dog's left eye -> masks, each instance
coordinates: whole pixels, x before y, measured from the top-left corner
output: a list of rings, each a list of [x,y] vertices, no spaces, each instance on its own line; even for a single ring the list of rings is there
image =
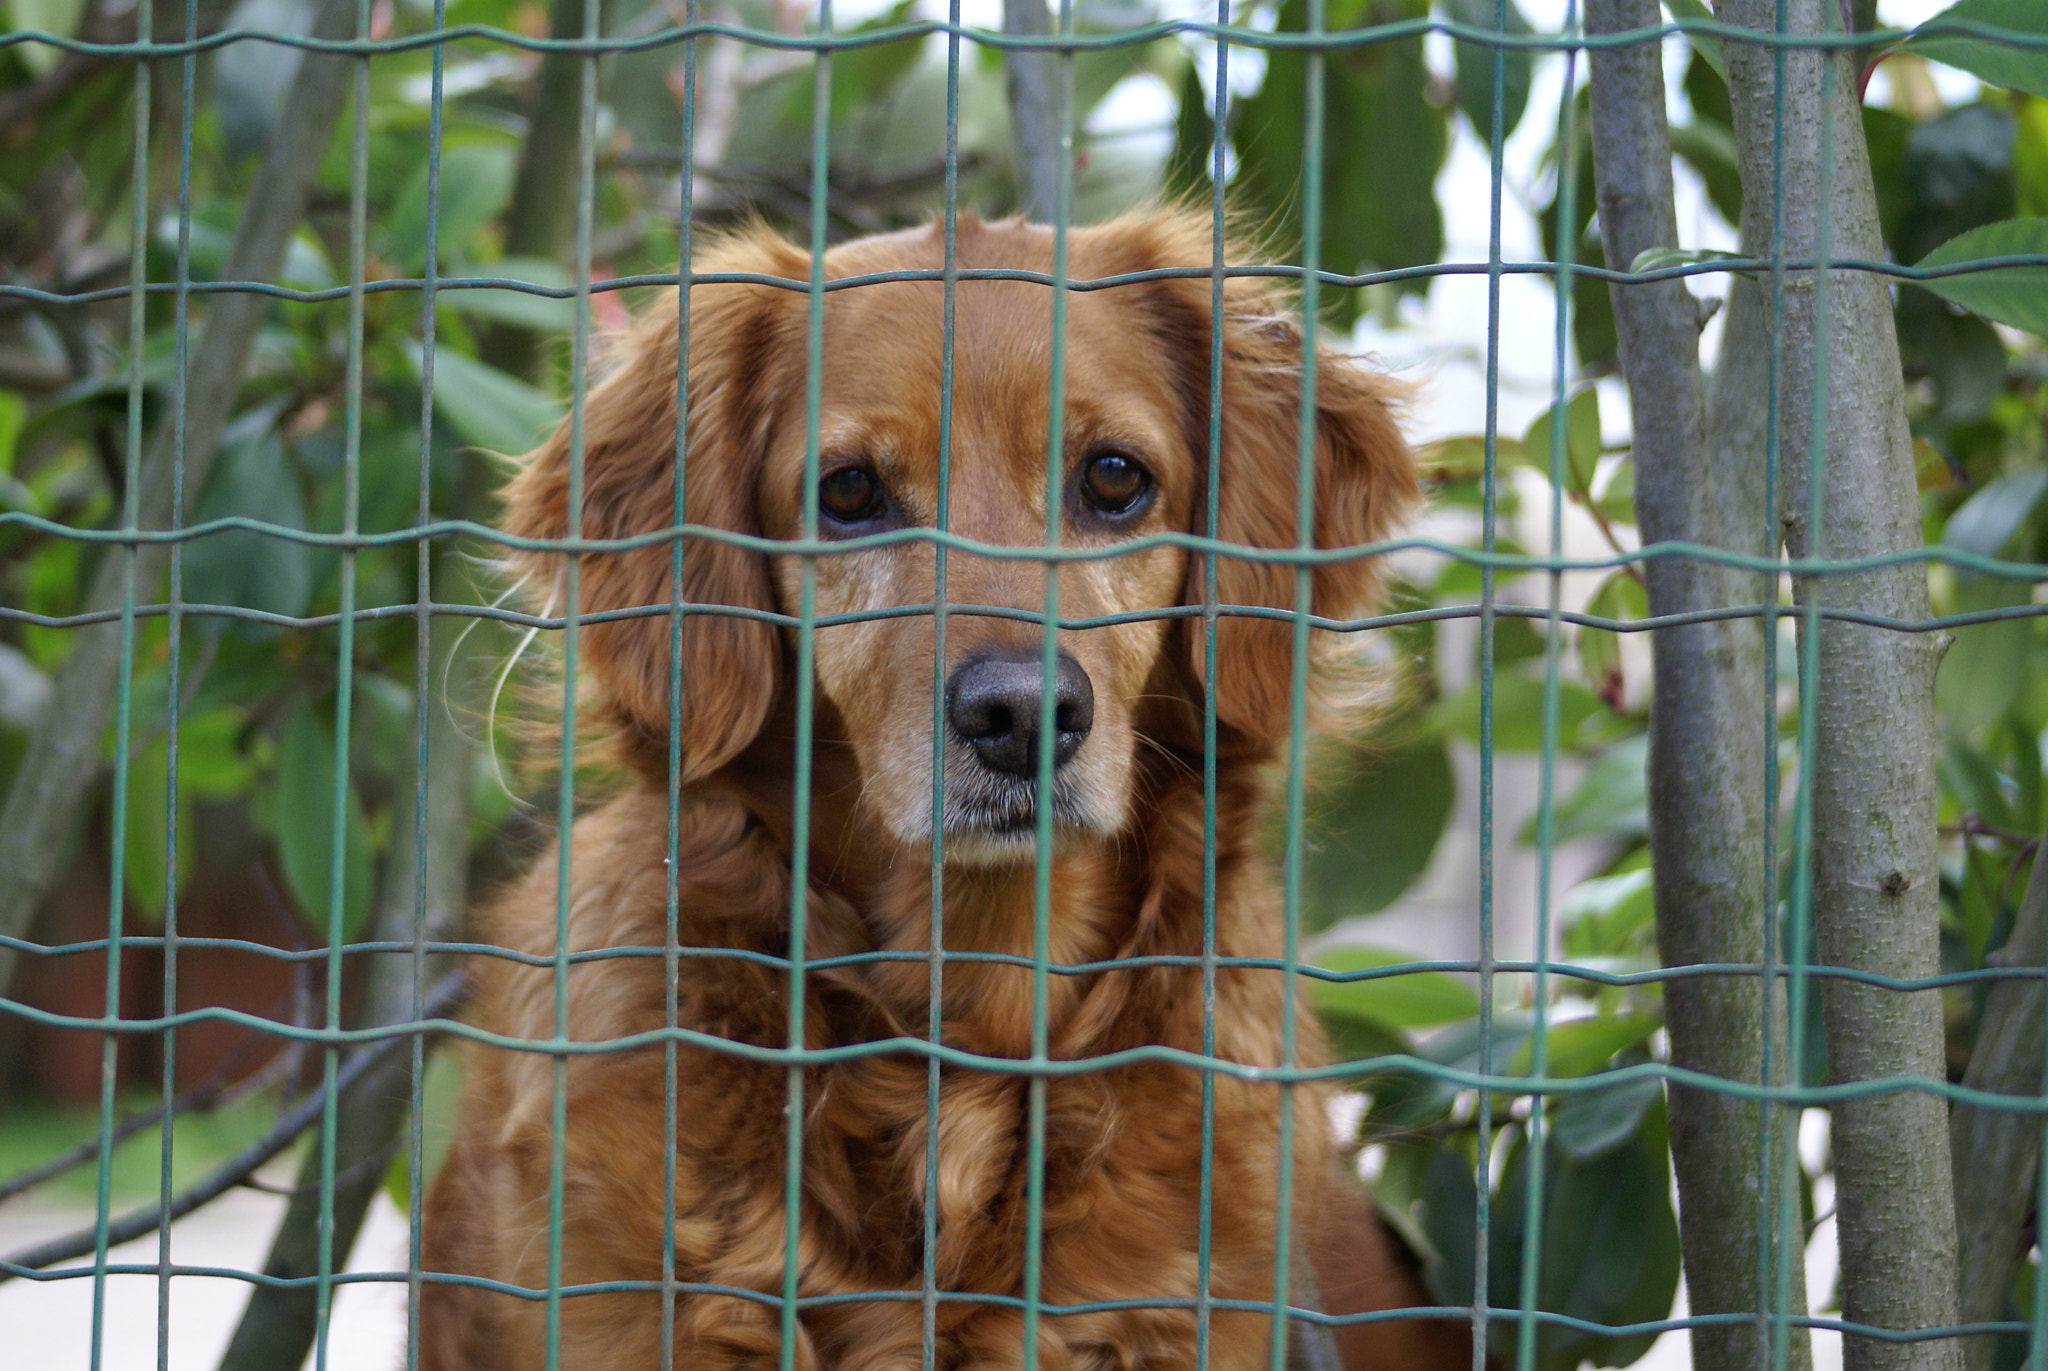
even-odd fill
[[[886,503],[882,484],[874,472],[865,466],[848,466],[829,472],[820,479],[818,489],[819,509],[827,517],[840,524],[855,524],[869,521],[881,513]]]
[[[1080,474],[1080,490],[1087,504],[1098,513],[1115,516],[1131,513],[1140,505],[1153,486],[1151,476],[1136,459],[1125,453],[1111,450],[1094,454],[1087,459]]]

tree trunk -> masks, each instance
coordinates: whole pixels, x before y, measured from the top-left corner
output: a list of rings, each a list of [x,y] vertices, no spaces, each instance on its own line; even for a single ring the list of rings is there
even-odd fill
[[[1904,978],[1938,973],[1935,677],[1945,640],[1824,619],[1803,648],[1817,653],[1818,689],[1801,703],[1813,725],[1811,873],[1816,947],[1822,964]],[[1921,549],[1921,524],[1896,338],[1886,282],[1870,273],[1787,271],[1777,347],[1783,521],[1788,549],[1797,558],[1847,559]],[[1884,253],[1851,61],[1844,54],[1727,42],[1725,47],[1744,200],[1742,247],[1745,255],[1881,259]],[[1945,1102],[1926,1090],[1896,1090],[1837,1103],[1832,1113],[1844,1318],[1901,1331],[1953,1325],[1958,1316],[1956,1239]],[[1938,992],[1902,993],[1829,977],[1818,982],[1832,1079],[1842,1083],[1895,1075],[1939,1082],[1945,1073]],[[1852,575],[1798,578],[1800,603],[1919,620],[1930,615],[1925,566],[1913,561]],[[1837,0],[1721,0],[1721,20],[1768,33],[1781,23],[1795,36],[1840,30]],[[1953,1338],[1900,1344],[1850,1336],[1844,1342],[1845,1368],[1960,1368],[1961,1348]],[[1811,526],[1808,452],[1818,424],[1824,447],[1819,527]],[[1783,174],[1782,242],[1773,242],[1775,169]]]
[[[453,711],[469,700],[468,673],[455,653],[458,626],[441,623],[430,680],[450,682],[446,697],[430,701],[428,769],[401,793],[393,811],[393,849],[387,863],[370,940],[403,942],[445,939],[460,925],[466,900],[469,832],[470,745],[456,725]],[[340,1093],[336,1106],[329,1271],[342,1271],[373,1197],[380,1188],[409,1110],[413,1084],[411,1051],[391,1051]],[[269,1371],[302,1365],[316,1338],[320,1313],[316,1286],[255,1286],[219,1371]],[[303,1278],[318,1274],[320,1249],[321,1149],[316,1141],[301,1162],[289,1206],[277,1230],[263,1270],[270,1276]],[[356,1027],[402,1025],[415,1020],[415,967],[410,955],[376,954],[366,974]],[[427,800],[425,908],[418,906],[417,806],[423,790]],[[426,987],[448,971],[446,953],[424,957],[417,984]],[[450,582],[462,575],[450,556],[442,564]]]
[[[1773,887],[1763,859],[1774,806],[1766,791],[1766,755],[1776,742],[1775,710],[1764,694],[1765,629],[1752,620],[1694,623],[1655,631],[1648,788],[1658,946],[1665,965],[1764,964]],[[1700,307],[1680,280],[1610,287],[1633,417],[1636,509],[1644,542],[1685,541],[1763,557],[1775,547],[1761,432],[1742,423],[1761,392],[1733,354],[1763,355],[1754,296],[1729,328],[1713,406],[1704,399],[1699,365]],[[1692,1365],[1700,1371],[1736,1371],[1768,1364],[1770,1327],[1762,1317],[1777,1289],[1758,1265],[1761,1232],[1770,1231],[1759,1187],[1771,1161],[1761,1146],[1761,1107],[1725,1094],[1673,1085],[1668,1105],[1689,1305],[1694,1314],[1758,1313],[1756,1324],[1697,1327],[1691,1331]],[[1590,51],[1593,154],[1600,230],[1609,264],[1623,269],[1647,248],[1678,246],[1661,46],[1652,41]],[[1672,1063],[1728,1081],[1781,1083],[1786,1079],[1783,1000],[1759,975],[1674,980],[1663,990]],[[1694,559],[1662,558],[1645,566],[1649,611],[1658,616],[1760,603],[1769,589],[1764,575]],[[1654,27],[1662,21],[1657,0],[1586,0],[1586,28],[1591,35]],[[1793,1313],[1805,1314],[1803,1251],[1790,1253]],[[1791,1367],[1810,1366],[1810,1342],[1801,1328],[1791,1341]],[[1768,1011],[1776,1048],[1766,1077],[1762,1028]]]
[[[1965,1323],[1997,1319],[2022,1250],[2020,1230],[2033,1202],[2042,1126],[2037,1115],[1957,1104],[1950,1122],[1961,1278],[1960,1313]],[[2038,978],[1998,981],[1989,994],[1964,1086],[1993,1094],[2039,1097],[2044,1083],[2044,985]],[[2048,842],[2043,840],[2006,946],[1986,960],[1995,965],[2037,968],[2048,963]],[[1965,1342],[1969,1371],[1988,1371],[1995,1340],[1982,1336]]]
[[[53,698],[64,702],[37,729],[0,810],[0,935],[21,937],[52,881],[82,801],[101,770],[101,743],[119,683],[123,629],[117,620],[75,628],[71,648],[53,684]],[[346,58],[307,52],[249,195],[221,279],[274,282],[305,209],[319,163],[348,94],[351,63]],[[186,499],[195,503],[203,490],[221,430],[232,411],[247,354],[273,302],[260,294],[215,295],[190,353],[184,448]],[[168,416],[154,434],[139,475],[139,528],[158,529],[168,526],[177,435]],[[83,604],[88,612],[118,611],[127,595],[127,553],[113,549],[104,559]],[[168,543],[148,543],[133,549],[133,593],[153,596],[169,565]],[[340,40],[354,35],[357,0],[324,0],[314,25],[314,36]],[[0,946],[0,991],[10,983],[17,954]]]
[[[527,110],[528,130],[522,144],[512,195],[504,218],[504,251],[507,256],[558,260],[566,254],[572,232],[580,151],[580,111],[583,71],[591,58],[583,52],[553,50],[542,56]],[[498,323],[487,332],[480,349],[481,359],[500,370],[533,380],[544,358],[546,342],[527,327]],[[553,0],[549,7],[549,38],[569,40],[585,36],[584,0]]]

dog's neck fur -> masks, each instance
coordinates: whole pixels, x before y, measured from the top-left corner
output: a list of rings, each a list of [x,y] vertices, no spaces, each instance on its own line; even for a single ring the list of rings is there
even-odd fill
[[[1152,955],[1199,956],[1203,950],[1201,888],[1182,889],[1174,874],[1201,870],[1202,798],[1199,782],[1163,765],[1140,777],[1126,830],[1112,836],[1064,838],[1052,858],[1044,928],[1046,961],[1057,967]],[[822,734],[814,741],[808,881],[815,898],[806,943],[811,959],[871,952],[924,954],[932,948],[932,873],[927,846],[877,841],[873,819],[859,810],[860,778],[850,748]],[[1029,856],[1004,865],[945,863],[939,933],[945,952],[981,954],[1004,960],[948,960],[943,972],[942,1029],[946,1042],[979,1055],[1030,1056],[1037,980],[1031,967],[1039,930],[1037,873]],[[1047,1050],[1055,1057],[1083,1056],[1128,1041],[1159,1041],[1169,1031],[1157,1006],[1139,1024],[1129,1015],[1131,971],[1090,974],[1051,973],[1045,978]],[[714,785],[737,795],[787,852],[793,847],[793,736],[772,726]],[[926,1036],[931,1010],[929,961],[921,958],[864,965],[846,977],[882,1015],[882,1032]],[[1217,886],[1239,881],[1263,787],[1240,779],[1218,792],[1216,811]],[[1277,955],[1234,917],[1240,902],[1218,898],[1217,950],[1224,955]]]

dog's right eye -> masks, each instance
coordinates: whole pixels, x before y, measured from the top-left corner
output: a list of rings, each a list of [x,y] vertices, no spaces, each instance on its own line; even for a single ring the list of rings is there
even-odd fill
[[[883,512],[886,502],[881,482],[872,470],[863,466],[846,466],[828,473],[820,479],[818,490],[819,509],[822,514],[838,524],[858,524],[872,520]]]

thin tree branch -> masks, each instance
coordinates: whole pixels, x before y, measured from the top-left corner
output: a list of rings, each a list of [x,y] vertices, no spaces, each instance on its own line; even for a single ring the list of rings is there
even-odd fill
[[[436,639],[428,679],[447,682],[448,698],[434,700],[428,714],[426,769],[401,795],[392,818],[397,840],[386,866],[372,939],[385,941],[416,940],[416,947],[448,935],[460,921],[467,894],[471,748],[454,721],[451,704],[470,699],[469,672],[456,652],[462,635],[446,626]],[[387,1057],[338,1097],[331,1172],[324,1173],[319,1149],[310,1149],[301,1164],[287,1209],[276,1232],[263,1270],[277,1276],[312,1276],[320,1270],[322,1199],[327,1194],[330,1222],[328,1271],[342,1271],[409,1113],[415,1087],[410,1053]],[[248,1305],[220,1364],[221,1371],[263,1371],[302,1364],[317,1335],[320,1308],[316,1287],[252,1287]],[[363,1024],[397,1026],[413,1021],[415,975],[432,979],[449,960],[446,954],[419,953],[416,958],[378,957],[366,972],[359,1018]],[[459,554],[450,552],[440,562],[450,575],[459,575]],[[423,832],[417,807],[426,804]]]
[[[230,1190],[239,1187],[321,1118],[325,1099],[324,1089],[316,1089],[281,1117],[260,1137],[189,1189],[173,1197],[168,1211],[154,1205],[109,1222],[106,1241],[109,1248],[155,1232],[166,1222],[174,1222]],[[0,1258],[0,1284],[30,1271],[94,1252],[98,1246],[94,1229],[86,1229]],[[337,1090],[344,1097],[410,1038],[402,1033],[366,1045],[349,1056],[337,1074]],[[465,988],[460,974],[446,977],[430,992],[428,1017],[438,1017],[453,1006]]]
[[[1765,962],[1767,941],[1766,750],[1775,744],[1774,705],[1763,694],[1765,635],[1752,623],[1722,621],[1660,629],[1652,637],[1656,684],[1650,710],[1649,814],[1658,947],[1664,965]],[[1759,407],[1755,378],[1731,363],[1728,348],[1757,349],[1759,338],[1730,329],[1713,406],[1706,401],[1699,366],[1699,306],[1680,280],[1610,287],[1634,425],[1635,505],[1644,541],[1683,540],[1763,557],[1775,546],[1762,446],[1731,439],[1729,413]],[[1756,1187],[1770,1161],[1760,1145],[1764,1116],[1756,1103],[1675,1085],[1668,1096],[1689,1306],[1701,1315],[1764,1311],[1776,1290],[1760,1288],[1757,1252],[1768,1227]],[[1609,262],[1629,263],[1646,248],[1678,246],[1661,46],[1646,43],[1590,50],[1593,153],[1601,234]],[[1712,977],[1671,982],[1664,990],[1672,1063],[1732,1081],[1782,1083],[1786,1077],[1783,994],[1759,978]],[[1760,575],[1689,558],[1653,561],[1645,579],[1651,614],[1664,615],[1760,601],[1768,589]],[[1735,1371],[1770,1364],[1769,1324],[1696,1326],[1691,1333],[1693,1365],[1701,1371]],[[1590,35],[1653,27],[1662,21],[1657,0],[1586,0]],[[1810,1338],[1799,1328],[1790,1340],[1791,1367],[1811,1365]],[[1804,1313],[1803,1259],[1793,1256],[1791,1303]],[[1777,1048],[1767,1074],[1762,1049],[1767,1020]]]
[[[504,218],[505,255],[561,260],[567,249],[576,197],[582,71],[591,58],[576,51],[549,51],[541,59],[527,112],[528,129],[522,145],[512,196]],[[533,331],[500,323],[483,338],[480,355],[488,364],[515,375],[530,376],[544,353]],[[550,0],[549,37],[559,39],[581,38],[584,26],[584,0]]]
[[[1028,220],[1050,224],[1056,212],[1060,169],[1058,68],[1055,54],[1046,50],[1013,49],[1005,54],[1019,208]],[[1003,0],[1003,33],[1016,36],[1045,36],[1052,32],[1051,18],[1045,0]]]
[[[174,1098],[168,1112],[172,1119],[194,1111],[209,1112],[259,1092],[292,1074],[289,1068],[296,1063],[294,1053],[280,1052],[256,1071],[236,1081],[233,1075],[264,1040],[251,1035],[198,1086]],[[164,1105],[160,1103],[120,1118],[106,1138],[91,1137],[66,1152],[0,1182],[0,1204],[100,1156],[106,1143],[116,1144],[160,1124],[167,1114]]]

